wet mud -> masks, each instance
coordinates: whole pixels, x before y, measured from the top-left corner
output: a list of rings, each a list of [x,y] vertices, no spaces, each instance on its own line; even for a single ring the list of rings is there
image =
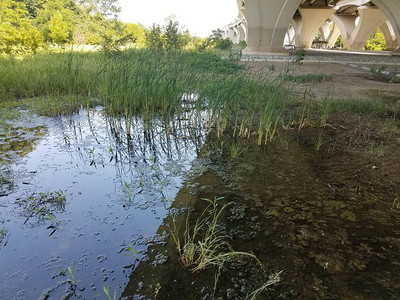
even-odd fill
[[[400,227],[398,202],[400,181],[399,135],[384,136],[378,129],[382,121],[374,120],[374,131],[370,118],[349,118],[345,120],[337,115],[336,124],[321,128],[311,126],[301,131],[291,130],[280,133],[276,141],[266,146],[255,146],[254,142],[245,140],[221,140],[209,138],[189,174],[185,188],[180,191],[173,205],[190,208],[199,214],[204,208],[202,198],[222,197],[234,203],[224,215],[222,225],[229,238],[227,242],[227,248],[255,254],[265,266],[263,271],[252,260],[242,259],[229,261],[220,268],[211,268],[197,274],[183,268],[180,263],[177,248],[171,238],[165,246],[150,247],[155,257],[161,253],[169,259],[161,266],[155,266],[150,262],[141,262],[133,274],[123,295],[128,299],[251,299],[251,293],[268,281],[271,275],[279,274],[279,280],[260,293],[257,299],[398,299],[400,295]],[[370,144],[377,141],[385,144],[385,153],[372,152]],[[168,217],[158,231],[166,233],[175,221]],[[238,156],[232,156],[232,144],[242,150]],[[315,147],[317,136],[322,136],[324,141],[321,147]],[[184,229],[185,224],[177,224]]]

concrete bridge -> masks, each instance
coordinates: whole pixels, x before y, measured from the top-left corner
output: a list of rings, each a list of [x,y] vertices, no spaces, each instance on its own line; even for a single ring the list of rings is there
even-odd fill
[[[388,50],[392,50],[394,54],[400,54],[399,44],[400,40],[400,0],[262,0],[236,0],[239,10],[237,18],[230,24],[223,29],[226,37],[230,38],[235,42],[246,41],[247,45],[245,52],[250,53],[277,53],[282,52],[284,43],[307,48],[312,47],[315,35],[319,32],[323,43],[328,47],[332,47],[341,34],[345,50],[361,50],[374,31],[379,28],[385,36]]]

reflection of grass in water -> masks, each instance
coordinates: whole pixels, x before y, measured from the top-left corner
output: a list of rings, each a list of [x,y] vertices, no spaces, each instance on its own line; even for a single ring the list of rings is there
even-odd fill
[[[174,221],[174,227],[171,231],[172,236],[178,248],[180,256],[180,261],[184,267],[188,268],[193,272],[200,271],[210,266],[221,266],[226,262],[238,256],[246,256],[254,259],[262,266],[261,262],[253,254],[246,252],[239,252],[235,251],[227,252],[222,252],[226,242],[227,236],[222,233],[217,223],[222,213],[231,203],[224,204],[219,209],[218,202],[224,198],[214,198],[214,200],[206,199],[202,199],[210,204],[205,209],[192,227],[189,224],[189,212],[186,218],[186,227],[183,236],[180,235]]]

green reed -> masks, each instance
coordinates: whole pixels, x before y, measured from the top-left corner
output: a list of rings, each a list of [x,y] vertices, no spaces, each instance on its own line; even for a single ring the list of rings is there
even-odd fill
[[[34,98],[30,104],[36,112],[48,115],[70,113],[85,105],[89,106],[93,99],[99,100],[109,114],[125,116],[128,128],[134,117],[141,117],[147,125],[146,130],[153,128],[153,120],[173,118],[184,113],[190,118],[198,118],[200,113],[207,112],[207,123],[210,128],[215,128],[219,136],[232,129],[233,135],[248,138],[257,132],[257,122],[266,142],[273,139],[284,107],[285,97],[279,84],[270,82],[264,78],[250,75],[237,61],[232,61],[211,53],[199,53],[194,51],[162,53],[145,50],[129,50],[118,53],[89,53],[73,52],[38,54],[18,60],[0,59],[0,100]],[[72,99],[68,105],[61,105],[64,99]],[[45,103],[58,102],[56,106]],[[188,100],[187,95],[196,95]]]

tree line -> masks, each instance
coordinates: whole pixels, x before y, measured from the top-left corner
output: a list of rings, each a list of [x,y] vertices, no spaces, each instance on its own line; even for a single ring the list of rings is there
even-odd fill
[[[36,52],[40,48],[48,49],[54,47],[63,47],[68,44],[89,45],[96,45],[107,51],[116,51],[127,45],[139,48],[147,47],[156,50],[166,50],[188,48],[206,49],[210,48],[231,49],[233,44],[229,39],[223,39],[221,30],[217,30],[208,38],[202,38],[192,37],[188,30],[184,30],[174,18],[169,18],[163,26],[154,24],[150,29],[139,24],[125,23],[117,19],[120,8],[117,0],[0,0],[0,54]]]

